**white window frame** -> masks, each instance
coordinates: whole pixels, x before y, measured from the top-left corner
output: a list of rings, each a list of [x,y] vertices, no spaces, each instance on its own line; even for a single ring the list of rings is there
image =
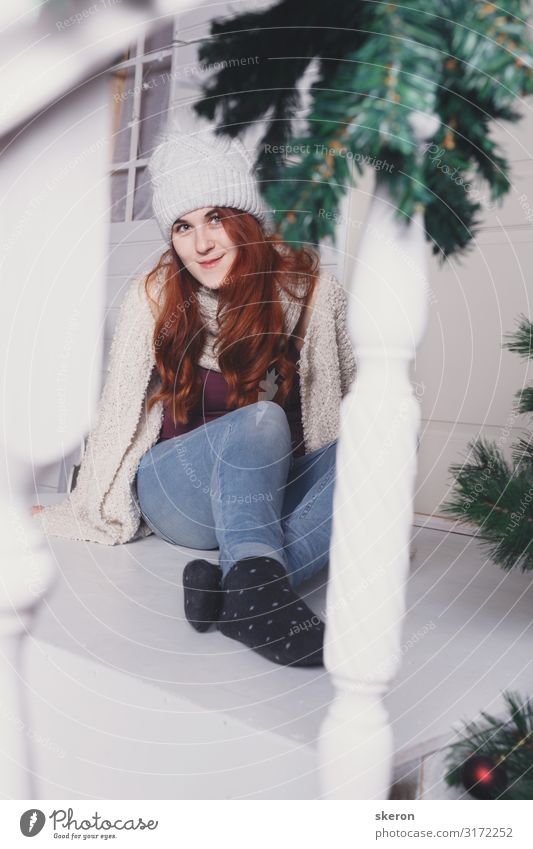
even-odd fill
[[[128,59],[115,64],[111,69],[111,73],[126,69],[134,69],[132,114],[130,120],[130,133],[129,156],[127,161],[113,162],[110,171],[111,180],[115,174],[127,173],[125,209],[124,218],[112,223],[130,223],[134,221],[133,214],[134,208],[136,180],[138,171],[148,165],[148,159],[144,157],[138,158],[143,88],[142,89],[144,66],[148,63],[170,57],[170,73],[171,77],[169,93],[169,106],[177,100],[177,82],[179,78],[177,71],[180,47],[198,43],[206,39],[192,39],[188,41],[179,38],[179,18],[175,17],[173,21],[172,37],[170,46],[145,53],[146,31],[140,34],[135,44],[135,55]],[[185,82],[181,80],[182,87]]]

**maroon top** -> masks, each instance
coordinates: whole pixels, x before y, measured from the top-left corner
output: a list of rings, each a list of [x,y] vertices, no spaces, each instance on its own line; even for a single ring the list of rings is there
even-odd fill
[[[170,409],[165,406],[162,427],[157,443],[188,432],[203,424],[213,420],[229,412],[227,408],[227,395],[228,387],[225,379],[220,372],[198,366],[199,371],[203,381],[203,390],[199,400],[189,413],[189,419],[186,424],[178,423],[174,426]],[[291,390],[286,400],[284,407],[290,427],[293,455],[297,456],[305,454],[303,431],[301,417],[300,383],[298,371],[296,373]],[[295,363],[298,359],[299,353],[291,338],[287,351],[288,355]]]

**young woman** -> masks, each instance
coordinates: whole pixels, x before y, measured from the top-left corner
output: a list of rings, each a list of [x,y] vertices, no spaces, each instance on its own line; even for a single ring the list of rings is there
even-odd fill
[[[249,158],[241,143],[210,135],[199,139],[176,135],[163,140],[150,159],[154,213],[169,248],[123,308],[111,350],[111,365],[95,430],[85,451],[93,456],[106,444],[113,417],[131,441],[120,451],[108,447],[103,500],[90,504],[88,462],[83,462],[69,505],[83,515],[81,538],[123,543],[152,532],[168,543],[202,550],[219,549],[218,564],[199,558],[188,563],[183,574],[185,616],[194,628],[205,632],[213,622],[221,633],[246,645],[277,664],[321,665],[324,625],[295,591],[297,586],[327,565],[332,521],[332,501],[340,401],[354,378],[355,365],[345,326],[346,297],[334,277],[320,270],[318,256],[307,248],[297,252],[266,231],[268,214],[261,202]],[[48,508],[48,533],[73,536],[63,505]],[[110,412],[116,398],[140,396],[143,387],[144,420],[120,407]],[[136,332],[131,317],[144,314],[143,329]]]

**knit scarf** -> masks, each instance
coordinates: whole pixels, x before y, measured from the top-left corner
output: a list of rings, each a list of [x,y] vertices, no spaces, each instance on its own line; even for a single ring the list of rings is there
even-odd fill
[[[206,341],[202,353],[197,362],[200,366],[220,372],[218,360],[214,352],[214,347],[218,334],[218,325],[216,319],[218,300],[218,291],[200,284],[197,293],[197,298],[203,323],[206,329]],[[284,313],[284,327],[283,332],[290,336],[297,324],[301,314],[302,304],[292,299],[277,283],[277,289]],[[305,291],[305,280],[303,285],[295,290],[300,297]]]

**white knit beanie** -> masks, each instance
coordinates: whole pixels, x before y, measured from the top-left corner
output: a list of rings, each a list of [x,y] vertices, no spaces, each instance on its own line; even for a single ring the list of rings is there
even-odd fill
[[[152,207],[164,240],[170,242],[172,225],[180,217],[196,209],[211,206],[232,207],[252,214],[268,229],[272,224],[270,213],[261,198],[253,172],[253,162],[246,149],[240,140],[217,135],[211,129],[196,133],[173,132],[167,134],[154,150],[148,164],[152,186]]]

